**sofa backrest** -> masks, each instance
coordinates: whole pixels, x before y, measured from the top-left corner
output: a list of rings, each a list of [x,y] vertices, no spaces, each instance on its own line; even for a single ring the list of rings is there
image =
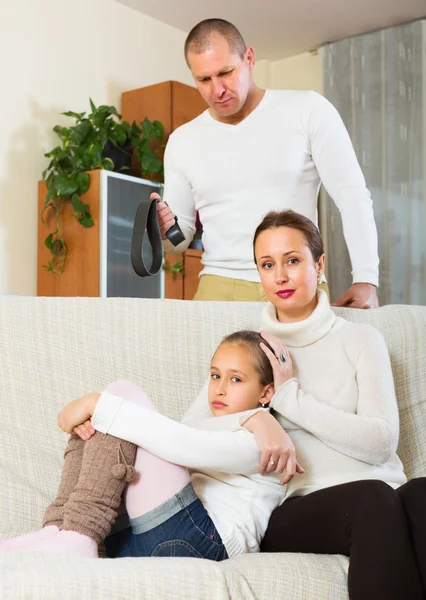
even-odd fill
[[[189,302],[166,300],[129,299],[0,297],[0,477],[15,472],[15,481],[23,472],[22,487],[27,480],[37,493],[41,508],[56,488],[66,436],[56,426],[57,414],[66,402],[92,391],[100,391],[111,381],[124,378],[136,381],[146,389],[162,412],[177,420],[196,396],[207,375],[210,357],[223,336],[238,329],[257,329],[263,303],[239,303]],[[385,337],[390,351],[400,411],[401,427],[399,453],[409,478],[426,474],[426,307],[390,306],[376,310],[364,311],[336,308],[336,313],[351,321],[367,322],[377,327]],[[37,451],[41,458],[27,467],[27,457]],[[49,472],[54,482],[41,483]]]

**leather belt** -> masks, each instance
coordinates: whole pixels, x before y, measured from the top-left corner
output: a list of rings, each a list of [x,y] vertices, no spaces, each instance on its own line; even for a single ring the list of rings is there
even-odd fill
[[[161,269],[163,257],[162,238],[158,221],[156,204],[158,200],[152,199],[141,201],[136,212],[132,237],[131,248],[131,260],[134,271],[141,277],[143,277],[157,274]],[[166,232],[166,236],[171,242],[175,246],[183,242],[185,238],[177,222],[177,218],[175,216],[175,224]],[[142,250],[144,238],[147,233],[152,249],[152,265],[148,268],[145,263]]]

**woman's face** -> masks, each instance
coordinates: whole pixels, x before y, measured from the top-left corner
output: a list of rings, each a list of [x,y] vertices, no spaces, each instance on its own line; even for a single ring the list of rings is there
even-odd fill
[[[316,306],[317,300],[316,294],[318,282],[318,275],[324,271],[325,255],[322,255],[317,264],[314,259],[304,236],[299,230],[288,227],[280,227],[266,230],[260,233],[257,239],[255,248],[256,262],[263,288],[268,299],[275,307],[279,321],[298,321],[306,318],[312,313]]]
[[[255,367],[253,357],[245,345],[224,342],[219,346],[212,359],[208,394],[209,406],[214,416],[219,416],[236,413],[256,408],[262,403],[269,403],[273,392],[273,384],[263,386],[260,381],[260,376]]]

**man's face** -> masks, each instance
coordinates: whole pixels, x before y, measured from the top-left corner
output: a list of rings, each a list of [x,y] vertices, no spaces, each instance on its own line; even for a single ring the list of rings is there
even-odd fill
[[[246,102],[249,91],[252,84],[252,70],[255,62],[254,51],[250,46],[246,49],[243,59],[237,54],[232,53],[225,38],[219,35],[213,37],[211,47],[201,54],[188,52],[188,62],[197,87],[204,100],[208,103],[214,116],[219,120],[237,114],[243,107]]]

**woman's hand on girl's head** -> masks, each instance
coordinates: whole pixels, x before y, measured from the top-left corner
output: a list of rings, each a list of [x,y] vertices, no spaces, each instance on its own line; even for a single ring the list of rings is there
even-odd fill
[[[65,432],[71,434],[75,428],[84,423],[93,415],[98,400],[101,395],[98,393],[92,393],[70,402],[62,409],[58,416],[58,426]]]
[[[293,377],[293,370],[292,361],[288,350],[284,343],[278,338],[271,334],[261,330],[260,333],[261,335],[273,350],[273,353],[266,345],[260,342],[260,346],[269,359],[273,370],[275,392],[277,392],[279,387],[284,383]]]

